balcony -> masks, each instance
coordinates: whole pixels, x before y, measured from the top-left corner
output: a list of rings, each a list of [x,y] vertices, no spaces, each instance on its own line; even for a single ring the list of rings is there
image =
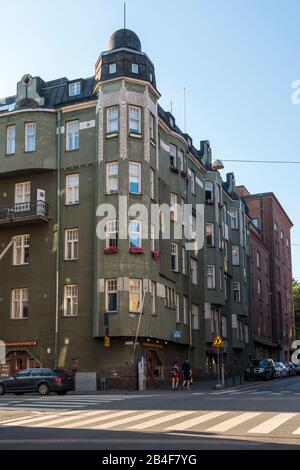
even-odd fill
[[[47,203],[43,201],[37,201],[32,203],[28,202],[21,203],[8,206],[0,206],[0,226],[18,225],[22,225],[28,223],[33,223],[48,222],[49,220],[48,213],[49,215],[49,207]]]

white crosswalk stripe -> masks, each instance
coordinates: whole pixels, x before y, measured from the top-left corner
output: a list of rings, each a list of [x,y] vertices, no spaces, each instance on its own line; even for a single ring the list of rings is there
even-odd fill
[[[206,432],[214,432],[216,433],[221,432],[225,432],[249,420],[260,415],[262,413],[256,412],[246,412],[239,415],[229,419],[206,430]]]
[[[64,426],[64,429],[77,428],[82,428],[98,422],[109,420],[123,416],[125,416],[134,412],[133,410],[125,410],[123,411],[113,412],[109,412],[103,416],[97,416],[99,415],[104,413],[102,412],[95,412],[98,414],[95,417],[88,420],[81,421]]]
[[[278,414],[250,430],[249,429],[248,433],[263,434],[268,434],[270,433],[277,428],[288,421],[292,418],[298,414],[295,413],[278,413]]]
[[[76,414],[68,415],[64,415],[64,417],[56,418],[49,421],[49,417],[48,420],[45,416],[44,420],[46,421],[46,426],[49,427],[56,426],[59,424],[65,425],[63,424],[80,419],[89,417],[90,416],[95,416],[95,411],[91,411],[89,412],[81,413],[80,415]],[[36,423],[36,422],[31,426],[34,427],[41,427],[44,425],[41,423]],[[97,413],[102,415],[101,411]],[[107,411],[103,411],[104,414]]]
[[[141,423],[130,427],[129,429],[134,430],[142,430],[159,425],[166,422],[174,420],[174,419],[183,417],[195,413],[192,411],[185,411],[183,412],[179,412],[171,414],[145,422],[146,423]]]
[[[99,425],[96,425],[92,426],[92,429],[99,429],[97,430],[104,429],[110,429],[114,427],[133,422],[138,420],[143,419],[163,413],[163,411],[158,410],[154,411],[152,410],[147,412],[121,419],[116,421],[103,424]]]
[[[215,412],[210,412],[205,414],[188,420],[174,425],[167,428],[166,427],[166,431],[179,430],[184,430],[189,429],[207,421],[217,418],[228,413],[229,412],[221,411],[213,411]]]

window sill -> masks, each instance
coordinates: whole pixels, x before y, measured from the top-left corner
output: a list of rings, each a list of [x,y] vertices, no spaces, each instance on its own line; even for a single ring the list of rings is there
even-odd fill
[[[78,318],[78,315],[63,315],[62,318],[69,319]]]
[[[141,192],[137,193],[129,191],[129,194],[137,196],[142,196],[142,193]]]
[[[214,205],[214,201],[210,200],[206,200],[205,202],[207,206],[208,205],[213,206]]]
[[[114,314],[118,313],[118,310],[114,311],[107,311],[106,309],[105,313],[108,314]]]
[[[119,133],[117,132],[114,132],[110,133],[106,133],[106,139],[110,139],[113,138],[118,137]]]
[[[66,208],[67,207],[72,206],[79,206],[79,202],[75,202],[73,203],[65,203]]]
[[[12,153],[9,154],[7,153],[4,155],[7,157],[11,157],[16,155],[16,152]]]
[[[28,154],[29,153],[34,153],[37,151],[35,150],[24,150],[24,153]]]
[[[129,133],[130,137],[132,137],[138,139],[142,139],[142,137],[143,137],[141,133],[135,133],[131,132]]]
[[[64,259],[65,262],[71,262],[78,261],[78,258],[74,259],[76,258],[72,259]]]
[[[25,267],[29,266],[30,263],[24,263],[20,264],[11,264],[11,267],[15,268],[18,267]]]
[[[27,318],[10,318],[10,320],[15,321],[21,321],[28,320],[28,316]]]
[[[78,149],[80,148],[76,148],[72,149],[67,149],[64,151],[68,152],[72,152],[80,150]]]
[[[107,195],[112,195],[117,194],[120,192],[117,190],[113,191],[108,191],[104,193]]]

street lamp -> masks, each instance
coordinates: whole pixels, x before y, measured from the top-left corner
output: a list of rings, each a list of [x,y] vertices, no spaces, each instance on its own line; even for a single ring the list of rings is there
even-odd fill
[[[224,166],[221,160],[219,159],[218,159],[214,161],[212,165],[212,169],[215,170],[219,170],[224,169]]]

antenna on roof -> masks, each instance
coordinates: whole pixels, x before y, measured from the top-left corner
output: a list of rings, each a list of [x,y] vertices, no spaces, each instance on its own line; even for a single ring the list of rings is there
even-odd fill
[[[184,130],[185,134],[187,130],[186,127],[187,127],[186,124],[186,89],[184,86]]]
[[[124,29],[126,29],[126,2],[124,2]]]

